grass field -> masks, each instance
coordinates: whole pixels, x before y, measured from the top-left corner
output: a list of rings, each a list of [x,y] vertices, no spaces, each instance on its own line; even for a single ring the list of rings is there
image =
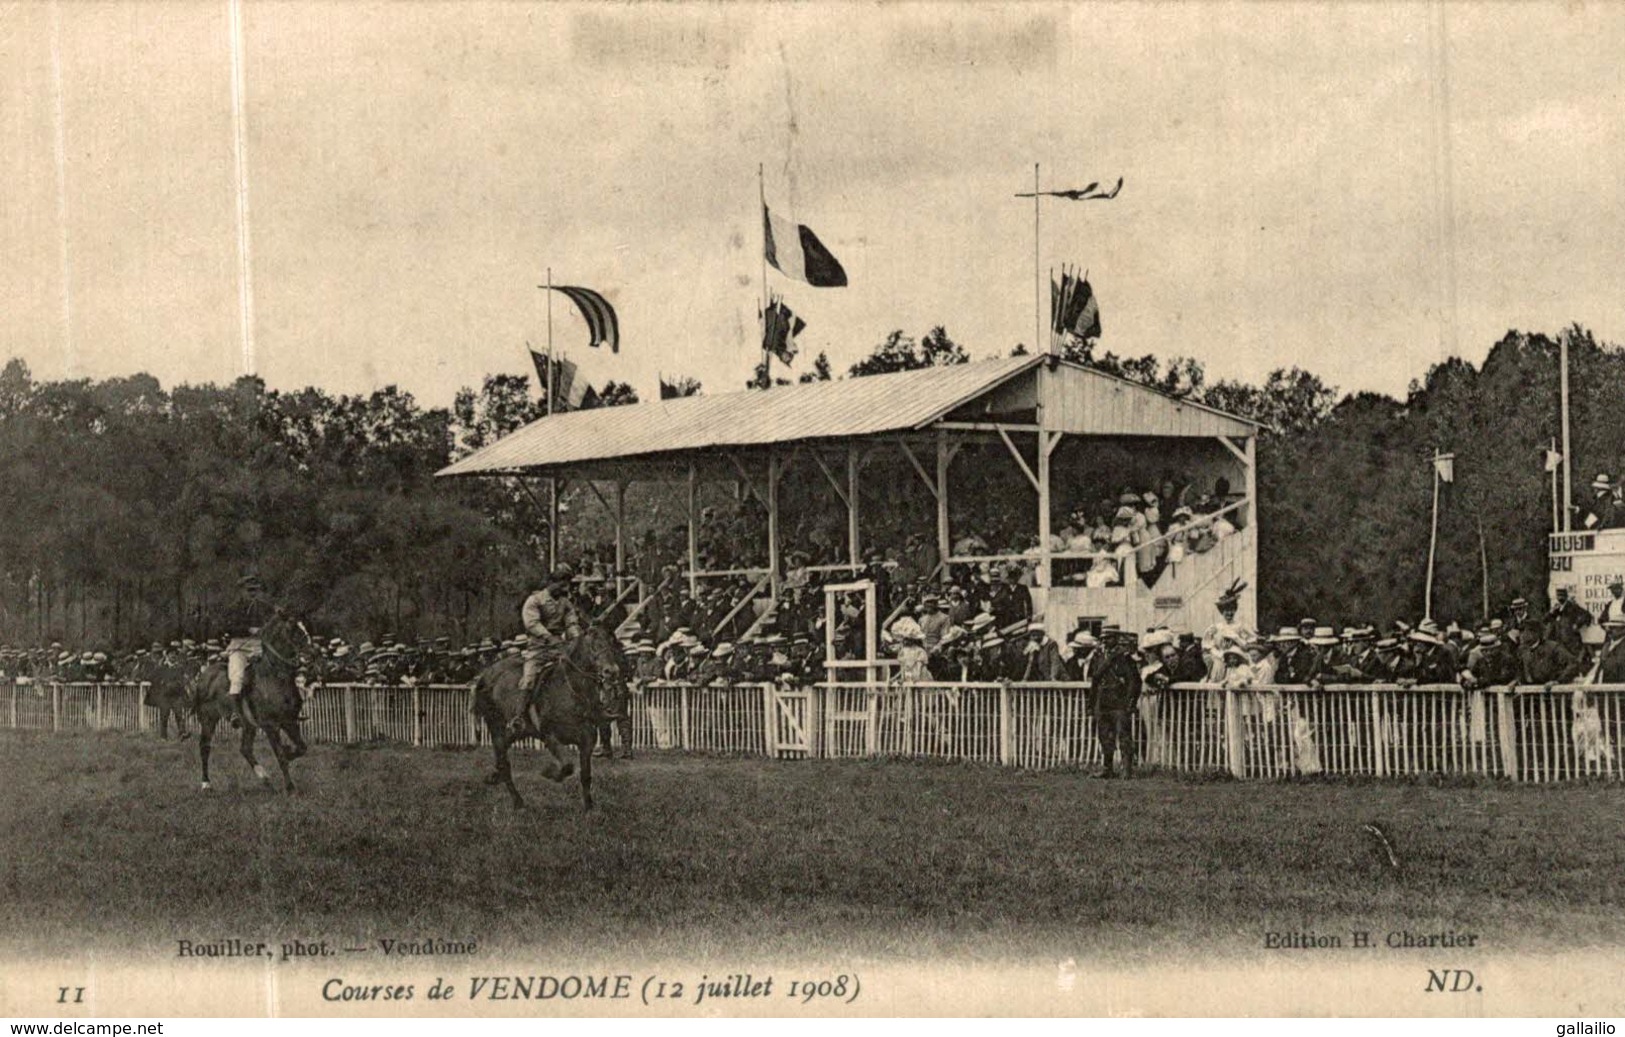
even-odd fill
[[[1123,956],[1258,952],[1266,930],[1470,930],[1497,947],[1535,950],[1625,943],[1625,788],[1241,783],[1156,776],[1111,783],[1076,773],[1038,773],[903,761],[801,762],[650,756],[597,768],[598,810],[583,817],[576,785],[544,783],[533,756],[519,755],[515,772],[531,808],[515,813],[502,792],[479,783],[490,766],[487,753],[322,747],[294,766],[303,791],[291,797],[257,787],[232,745],[217,750],[214,792],[197,790],[195,745],[129,735],[58,736],[1,733],[0,945],[8,955],[54,954],[87,944],[172,955],[176,939],[283,934],[365,941],[387,936],[477,938],[486,949],[568,945],[577,956],[747,951],[808,959],[834,951],[886,960],[1051,958],[1054,954]],[[1367,821],[1387,828],[1401,861],[1395,870],[1360,828]]]

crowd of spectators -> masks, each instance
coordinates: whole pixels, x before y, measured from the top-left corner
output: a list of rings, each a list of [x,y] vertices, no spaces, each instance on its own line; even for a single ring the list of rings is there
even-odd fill
[[[1596,617],[1562,590],[1545,613],[1534,612],[1522,597],[1482,625],[1396,622],[1380,632],[1373,623],[1335,627],[1308,617],[1268,635],[1240,628],[1228,616],[1202,633],[1157,628],[1140,634],[1083,625],[1058,642],[1031,612],[1031,599],[1020,584],[1020,568],[991,566],[945,587],[923,583],[906,587],[895,616],[879,632],[888,680],[912,682],[1090,682],[1104,661],[1108,643],[1128,635],[1144,670],[1168,682],[1208,683],[1230,687],[1405,683],[1485,686],[1625,682],[1625,584],[1613,583],[1610,604]],[[770,681],[804,684],[825,680],[825,598],[814,583],[787,588],[770,615],[744,610],[718,634],[712,620],[730,601],[721,587],[691,595],[686,582],[665,588],[637,618],[619,624],[629,664],[638,680],[725,684]],[[525,635],[455,645],[446,637],[407,641],[389,634],[359,644],[337,637],[318,643],[326,682],[414,685],[467,683],[486,666],[525,650]],[[68,648],[59,642],[34,647],[0,646],[0,677],[93,682],[149,678],[158,665],[194,668],[223,659],[224,638],[199,642],[187,638],[116,654]],[[832,638],[837,658],[862,657],[867,627],[863,595],[840,596]],[[610,590],[589,578],[578,581],[583,612],[613,602]]]

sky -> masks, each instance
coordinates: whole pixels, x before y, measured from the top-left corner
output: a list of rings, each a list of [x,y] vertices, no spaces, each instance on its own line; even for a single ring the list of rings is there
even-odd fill
[[[768,271],[766,285],[808,321],[801,348],[846,368],[897,328],[916,337],[941,324],[978,359],[1035,340],[1035,246],[1034,165],[1046,190],[1126,181],[1113,202],[1043,202],[1036,243],[1039,272],[1069,263],[1088,268],[1102,311],[1102,350],[1199,358],[1211,378],[1261,380],[1275,367],[1303,366],[1344,390],[1400,393],[1431,364],[1455,354],[1477,363],[1509,328],[1554,332],[1577,320],[1608,341],[1625,340],[1618,257],[1625,254],[1625,5],[1244,4],[1014,5],[308,4],[243,0],[242,107],[254,369],[274,388],[364,392],[395,383],[434,407],[493,372],[529,373],[527,346],[549,340],[545,279],[597,289],[618,309],[621,353],[587,349],[587,326],[556,296],[551,339],[592,381],[629,380],[649,399],[661,374],[700,377],[710,393],[741,388],[760,353],[756,315],[763,284],[760,202],[813,229],[849,272],[847,288],[813,288]],[[18,355],[43,379],[153,373],[164,383],[226,381],[244,372],[228,2],[110,3],[0,3],[0,97],[0,176],[0,359]]]

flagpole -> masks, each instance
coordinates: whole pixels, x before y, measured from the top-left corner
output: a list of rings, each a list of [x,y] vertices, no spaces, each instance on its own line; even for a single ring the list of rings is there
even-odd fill
[[[553,412],[553,399],[555,391],[555,367],[553,339],[551,267],[546,269],[547,355],[547,375],[544,390],[546,397],[546,415],[551,416]]]
[[[545,390],[546,396],[546,416],[552,416],[557,376],[553,344],[552,297],[551,266],[546,269],[547,321],[547,374]],[[559,499],[557,478],[550,477],[548,481],[549,489],[548,546],[548,567],[550,573],[557,568],[559,543],[558,529]]]
[[[1552,504],[1553,534],[1563,531],[1559,519],[1559,489],[1558,484],[1560,464],[1550,465],[1551,477],[1551,494]],[[1551,455],[1557,453],[1557,443],[1555,436],[1550,442],[1549,454],[1547,459],[1549,464]]]
[[[1487,551],[1483,528],[1481,510],[1477,517],[1478,536],[1480,546],[1481,564],[1483,610],[1483,620],[1488,623],[1490,616],[1490,601],[1488,577]]]
[[[1040,210],[1039,185],[1040,181],[1039,164],[1035,162],[1034,169],[1034,205],[1035,209],[1034,256],[1035,286],[1035,326],[1034,347],[1036,351],[1041,334],[1041,293],[1040,270]],[[1045,353],[1053,353],[1053,344]]]
[[[759,199],[763,221],[763,243],[761,251],[761,277],[759,297],[759,337],[762,344],[762,351],[760,371],[762,372],[762,388],[768,388],[771,384],[771,371],[766,336],[765,315],[766,311],[767,243],[767,212],[765,202],[765,183],[764,164],[759,163]]]
[[[1570,437],[1569,388],[1569,366],[1568,333],[1564,331],[1559,340],[1560,354],[1561,429],[1562,433],[1562,497],[1563,509],[1561,529],[1566,532],[1572,528],[1572,482]]]
[[[1432,462],[1433,482],[1433,503],[1429,553],[1425,592],[1424,618],[1431,618],[1431,599],[1434,575],[1434,566],[1436,550],[1439,491],[1439,465],[1440,455],[1437,448]]]

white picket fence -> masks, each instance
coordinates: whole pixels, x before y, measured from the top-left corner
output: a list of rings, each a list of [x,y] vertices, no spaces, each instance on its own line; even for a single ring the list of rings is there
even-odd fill
[[[1149,767],[1188,772],[1227,772],[1243,780],[1313,775],[1359,776],[1482,775],[1524,781],[1625,780],[1625,685],[1464,690],[1454,685],[1285,687],[1232,690],[1199,685],[1183,685],[1142,697],[1132,723],[1141,762]],[[900,756],[965,761],[1036,769],[1101,765],[1087,686],[1075,684],[832,684],[795,688],[764,684],[716,686],[656,682],[635,690],[629,699],[633,748],[763,756],[788,759]],[[397,686],[354,684],[318,687],[307,704],[306,737],[315,743],[467,747],[487,744],[486,732],[471,712],[473,691],[466,685]],[[0,680],[0,718],[12,729],[51,731],[156,731],[157,710],[141,705],[144,687],[129,683],[83,684]]]

